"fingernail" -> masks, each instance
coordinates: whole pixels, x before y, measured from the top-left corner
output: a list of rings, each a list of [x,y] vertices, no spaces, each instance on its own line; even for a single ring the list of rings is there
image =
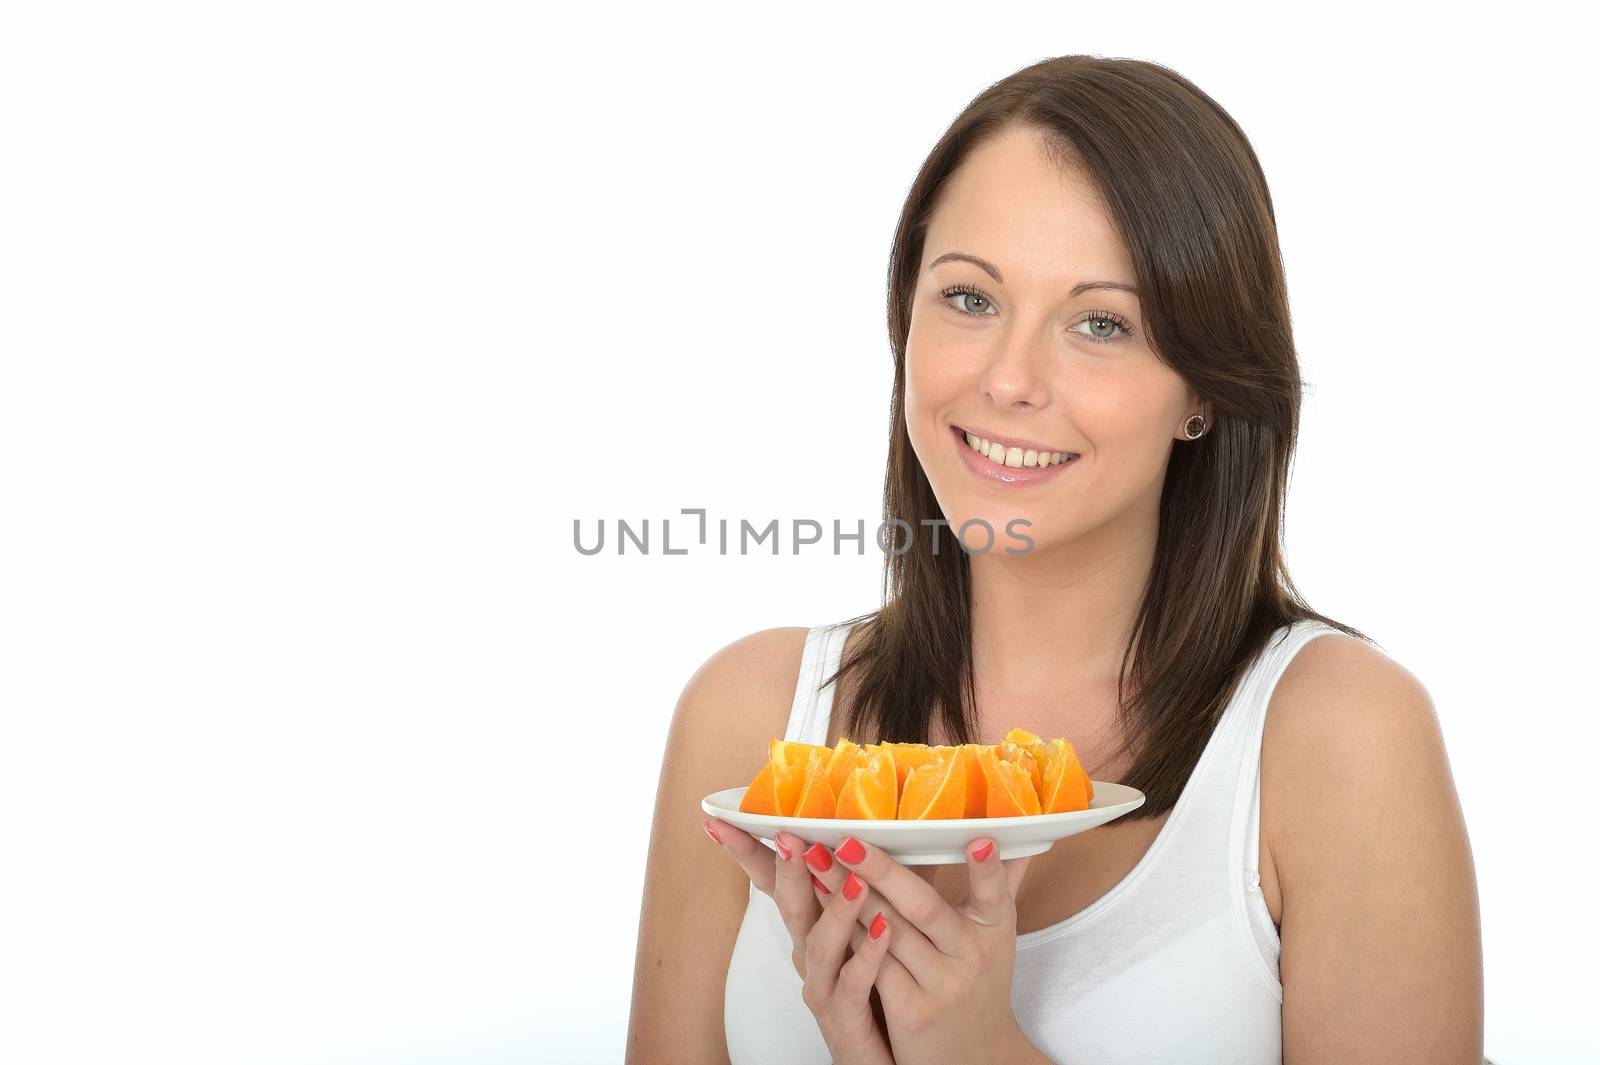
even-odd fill
[[[827,850],[821,843],[815,843],[805,853],[806,860],[810,866],[819,872],[828,871],[832,865],[832,859]]]
[[[852,864],[858,863],[865,858],[865,850],[861,843],[852,837],[846,839],[840,847],[835,852],[838,858],[845,863]]]
[[[973,855],[976,860],[980,862],[986,861],[990,857],[994,850],[994,842],[990,840],[974,850]]]
[[[709,819],[703,819],[703,827],[708,836],[720,845],[722,841],[720,837],[711,826]]]
[[[782,860],[786,862],[791,860],[792,855],[789,849],[784,845],[780,839],[774,837],[774,842],[777,850]]]
[[[860,895],[865,885],[852,870],[844,884],[842,893],[846,900],[853,901]]]
[[[880,911],[875,918],[869,930],[870,938],[874,940],[881,938],[887,928],[887,923]]]
[[[810,874],[814,885],[825,895],[831,895],[831,891],[813,874]]]

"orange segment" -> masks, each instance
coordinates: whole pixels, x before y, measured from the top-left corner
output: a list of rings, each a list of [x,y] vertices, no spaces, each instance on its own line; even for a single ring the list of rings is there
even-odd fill
[[[804,781],[803,772],[800,767],[769,761],[757,774],[741,799],[739,809],[743,812],[781,816],[792,816]]]
[[[997,745],[997,756],[1003,760],[1015,762],[1027,770],[1036,796],[1042,795],[1042,772],[1037,757],[1028,750],[1013,741],[1006,740]],[[1013,729],[1013,733],[1020,731]]]
[[[1007,732],[1004,738],[1004,742],[1010,742],[1024,748],[1030,748],[1041,745],[1042,741],[1039,736],[1021,728],[1013,728]]]
[[[1071,749],[1071,743],[1059,737],[1047,743],[1031,732],[1018,728],[1014,728],[1006,734],[1005,739],[1027,750],[1034,758],[1040,770],[1035,779],[1043,808],[1046,789],[1043,779],[1043,768],[1047,759],[1045,748],[1059,742],[1064,743]],[[1087,802],[1092,801],[1094,792],[1092,780],[1079,762],[1078,769],[1083,778],[1083,784]]]
[[[1085,783],[1088,779],[1071,744],[1059,737],[1038,748],[1045,761],[1043,789],[1040,793],[1041,813],[1055,813],[1087,809],[1089,800]]]
[[[1084,808],[1086,809],[1093,798],[1093,783],[1087,772],[1082,765],[1071,742],[1063,741],[1070,755],[1070,770],[1075,770],[1081,780],[1084,790]]]
[[[853,770],[866,764],[867,756],[861,747],[845,737],[841,737],[833,749],[828,771],[828,781],[830,788],[836,797],[841,794],[847,778]]]
[[[864,756],[863,766],[867,765],[874,754],[881,753],[889,758],[892,767],[894,763],[894,756],[893,745],[885,740],[880,742],[864,744],[861,749]],[[895,792],[896,802],[898,805],[899,787],[899,776],[895,774]]]
[[[960,818],[965,815],[970,752],[965,746],[910,771],[901,796],[897,819],[937,819]]]
[[[935,749],[921,743],[892,743],[891,746],[894,759],[898,787],[902,796],[909,773],[917,767],[931,764],[935,755]]]
[[[808,758],[800,791],[794,810],[794,817],[834,818],[836,811],[836,799],[828,783],[828,768],[832,753],[830,748],[812,748]]]
[[[826,754],[831,754],[831,749],[825,746],[814,745],[795,741],[774,738],[769,741],[769,761],[779,762],[804,768],[812,751],[820,751]]]
[[[864,764],[850,772],[838,797],[836,817],[842,819],[858,818],[888,820],[895,819],[897,810],[897,787],[892,753],[878,745],[871,745],[876,748]]]
[[[1038,795],[1033,789],[1028,771],[1016,762],[999,759],[993,747],[986,747],[978,752],[978,761],[986,780],[985,817],[1027,816],[1040,814]]]
[[[968,751],[967,792],[962,816],[968,818],[980,818],[986,816],[987,794],[986,774],[981,770],[978,759],[984,749],[994,753],[991,746],[979,744],[965,744],[964,748]]]

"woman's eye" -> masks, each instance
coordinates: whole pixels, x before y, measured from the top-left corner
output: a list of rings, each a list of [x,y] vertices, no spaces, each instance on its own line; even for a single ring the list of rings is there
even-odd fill
[[[1089,326],[1089,332],[1081,334],[1088,339],[1098,342],[1111,342],[1121,338],[1116,334],[1120,330],[1123,336],[1129,335],[1131,331],[1122,325],[1119,321],[1103,315],[1093,315],[1077,323],[1076,329],[1080,326]]]
[[[960,313],[970,316],[988,316],[996,313],[990,300],[977,291],[958,286],[941,292],[941,298],[948,301],[954,298],[955,302],[947,304]]]

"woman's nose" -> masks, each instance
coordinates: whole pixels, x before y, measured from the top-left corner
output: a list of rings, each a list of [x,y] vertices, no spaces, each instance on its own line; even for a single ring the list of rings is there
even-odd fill
[[[1038,407],[1045,405],[1047,398],[1047,387],[1042,368],[1042,340],[1035,336],[1018,331],[1002,341],[984,371],[979,383],[982,390],[999,407],[1008,408],[1022,404]]]

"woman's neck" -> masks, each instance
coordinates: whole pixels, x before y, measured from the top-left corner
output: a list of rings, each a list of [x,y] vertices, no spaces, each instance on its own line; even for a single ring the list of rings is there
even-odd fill
[[[1036,722],[1053,735],[1100,735],[1110,726],[1123,653],[1154,562],[1155,526],[1142,534],[1112,525],[1068,543],[1020,557],[991,554],[970,556],[974,679],[984,728],[1020,726],[1044,734],[1021,718]]]

